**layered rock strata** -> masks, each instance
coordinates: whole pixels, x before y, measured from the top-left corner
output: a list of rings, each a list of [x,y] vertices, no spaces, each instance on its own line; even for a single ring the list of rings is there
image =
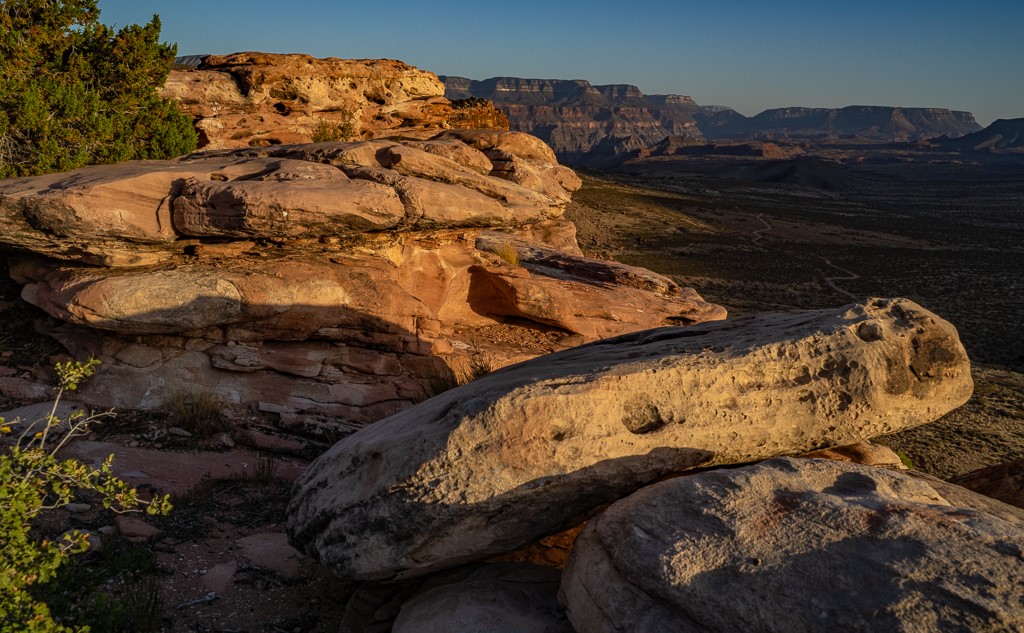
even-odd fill
[[[161,92],[164,97],[175,99],[183,111],[195,119],[201,148],[213,149],[303,143],[319,140],[356,140],[396,134],[421,135],[427,130],[439,130],[452,113],[449,101],[443,97],[444,87],[434,74],[394,60],[347,60],[334,58],[318,59],[307,55],[246,52],[227,55],[202,55],[191,68],[172,70]]]
[[[430,395],[432,382],[452,382],[471,362],[495,367],[584,341],[664,324],[725,318],[725,311],[658,274],[582,256],[575,242],[574,227],[560,216],[580,182],[540,140],[517,132],[451,130],[426,140],[339,142],[203,152],[174,161],[125,163],[0,183],[0,219],[8,229],[0,242],[35,255],[15,258],[10,268],[26,299],[61,321],[45,327],[76,356],[96,355],[104,362],[101,373],[86,386],[81,396],[95,406],[157,407],[179,388],[211,390],[227,402],[254,406],[303,431],[310,415],[333,418],[343,430],[377,419]]]
[[[959,630],[1017,630],[1024,622],[1019,580],[1024,572],[1019,542],[1024,530],[1024,512],[931,478],[833,461],[777,459],[740,469],[714,471],[658,483],[612,505],[582,531],[564,573],[560,593],[575,630],[592,633],[633,630],[657,632],[694,631]]]
[[[684,328],[657,329],[598,342],[511,367],[444,394],[351,435],[319,458],[299,481],[289,511],[289,531],[294,542],[346,578],[373,580],[412,577],[513,549],[574,525],[598,507],[669,474],[699,467],[740,463],[851,442],[931,421],[966,401],[972,389],[968,360],[953,326],[907,300],[875,300],[839,310],[760,315]]]

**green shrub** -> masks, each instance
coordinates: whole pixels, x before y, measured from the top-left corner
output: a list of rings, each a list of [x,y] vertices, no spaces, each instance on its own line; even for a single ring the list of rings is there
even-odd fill
[[[57,2],[34,0],[5,0],[0,7],[0,178],[70,170],[92,163],[110,163],[133,159],[157,159],[174,157],[194,150],[198,139],[190,119],[179,111],[174,100],[161,98],[157,91],[165,81],[176,53],[176,46],[159,43],[161,25],[157,15],[145,26],[129,25],[116,32],[100,22],[96,0],[68,0]]]
[[[53,416],[63,392],[76,389],[80,382],[94,373],[98,361],[75,362],[61,363],[56,366],[59,382],[53,409],[48,417],[27,426],[10,449],[0,454],[0,630],[15,633],[84,630],[68,627],[54,620],[46,603],[35,596],[31,590],[52,580],[60,567],[72,556],[88,550],[87,535],[74,530],[67,532],[57,540],[39,539],[33,534],[33,522],[43,511],[60,507],[71,501],[76,492],[89,491],[98,494],[103,507],[120,512],[134,511],[144,507],[149,514],[162,514],[170,510],[168,497],[158,497],[149,502],[141,500],[134,489],[111,473],[112,455],[97,469],[72,459],[58,460],[57,453],[70,438],[84,433],[95,417],[80,416],[67,422]],[[0,418],[0,432],[11,435],[13,427]],[[66,431],[57,431],[62,422],[70,423]]]

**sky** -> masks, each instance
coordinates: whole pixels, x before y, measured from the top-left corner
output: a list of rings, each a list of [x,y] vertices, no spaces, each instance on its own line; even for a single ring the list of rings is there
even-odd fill
[[[998,118],[1024,118],[1024,0],[929,0],[832,0],[570,1],[498,0],[408,2],[403,0],[350,2],[345,0],[99,0],[102,22],[117,26],[145,22],[158,13],[163,25],[162,40],[178,43],[180,55],[253,51],[309,54],[319,57],[398,59],[434,73],[481,79],[499,76],[588,80],[595,84],[624,83],[636,85],[647,94],[686,94],[702,105],[727,105],[749,116],[770,108],[791,106],[824,107],[871,105],[946,108],[971,111],[983,126]]]

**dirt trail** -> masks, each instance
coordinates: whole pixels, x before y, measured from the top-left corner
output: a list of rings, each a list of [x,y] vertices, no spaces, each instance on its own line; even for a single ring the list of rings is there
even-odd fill
[[[860,275],[834,264],[827,257],[819,257],[828,266],[844,274],[837,276],[827,276],[823,277],[823,281],[835,291],[856,301],[858,301],[862,298],[838,286],[837,281],[846,281],[859,279]],[[757,244],[763,240],[765,234],[773,230],[772,226],[765,218],[765,214],[761,213],[754,217],[763,224],[765,228],[752,231],[753,235],[750,243]]]

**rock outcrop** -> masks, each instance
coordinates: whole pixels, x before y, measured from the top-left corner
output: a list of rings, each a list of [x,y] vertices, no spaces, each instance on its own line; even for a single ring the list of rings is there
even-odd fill
[[[739,469],[714,471],[657,483],[613,505],[589,523],[577,541],[562,581],[561,596],[575,630],[590,633],[621,631],[718,631],[927,630],[931,631],[1016,630],[1024,624],[1020,582],[1024,569],[1020,543],[1024,528],[1024,512],[928,477],[824,460],[778,459]]]
[[[931,421],[966,401],[972,390],[968,361],[953,326],[907,300],[875,300],[838,310],[750,316],[684,328],[651,330],[595,343],[511,367],[441,395],[347,437],[316,460],[297,485],[289,510],[289,531],[294,542],[345,578],[370,580],[412,577],[513,549],[574,525],[597,508],[666,475],[698,467],[741,463],[855,441]]]
[[[576,245],[574,228],[561,214],[581,181],[540,140],[518,132],[450,129],[425,140],[340,142],[209,151],[171,161],[135,162],[0,182],[0,242],[35,255],[16,257],[9,267],[25,298],[61,321],[44,327],[77,357],[95,355],[103,361],[101,373],[84,387],[79,396],[94,406],[154,408],[183,388],[208,390],[227,402],[257,408],[292,430],[334,437],[408,406],[467,373],[469,365],[496,367],[589,340],[661,325],[725,318],[725,311],[660,275],[611,262],[584,258]]]
[[[451,113],[449,102],[443,97],[444,87],[434,74],[394,60],[346,60],[334,58],[318,59],[307,55],[247,52],[228,55],[207,55],[195,60],[192,68],[172,70],[161,92],[164,97],[176,99],[182,111],[195,118],[202,149],[236,148],[336,140],[359,140],[391,135],[420,136],[440,129]]]

